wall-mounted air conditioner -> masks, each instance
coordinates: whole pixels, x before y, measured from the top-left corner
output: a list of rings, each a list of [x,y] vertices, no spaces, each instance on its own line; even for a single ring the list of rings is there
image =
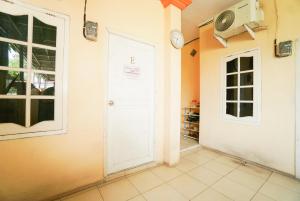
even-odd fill
[[[239,34],[246,31],[252,30],[262,25],[264,18],[264,13],[260,7],[259,0],[242,0],[242,1],[229,8],[215,16],[214,21],[215,21],[214,30],[215,35],[224,39],[226,39]]]

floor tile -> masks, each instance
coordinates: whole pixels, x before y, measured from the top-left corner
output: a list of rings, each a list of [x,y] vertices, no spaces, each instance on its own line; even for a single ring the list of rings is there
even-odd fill
[[[195,201],[247,201],[253,199],[250,201],[300,201],[300,181],[268,170],[254,165],[246,164],[246,166],[239,165],[238,161],[224,155],[202,148],[197,148],[184,154],[179,164],[175,167],[161,166],[135,174],[129,175],[125,178],[117,181],[110,180],[110,182],[98,188],[94,187],[74,194],[56,201],[154,201],[186,201],[190,200]],[[118,175],[112,175],[110,179],[114,179]],[[120,176],[125,176],[123,171]],[[139,192],[145,194],[139,196]],[[256,195],[257,190],[260,190]]]
[[[187,159],[182,158],[176,167],[178,169],[184,172],[188,171],[197,167],[198,165],[195,163]]]
[[[207,185],[211,185],[217,182],[222,176],[222,175],[216,173],[208,169],[202,167],[198,167],[188,172],[189,175],[197,179]]]
[[[145,171],[151,168],[155,167],[159,165],[157,162],[150,162],[150,163],[136,167],[131,169],[125,170],[125,174],[126,176],[130,176],[130,175]]]
[[[198,140],[195,140],[190,138],[186,138],[182,136],[181,135],[180,144],[180,148],[181,150],[189,148],[195,146],[199,145],[199,144]]]
[[[209,189],[205,191],[190,201],[233,201],[224,195],[212,189]]]
[[[153,189],[152,190],[145,193],[144,192],[144,197],[145,197],[147,201],[188,201],[188,199],[187,199],[182,195],[169,186],[165,184],[162,185]]]
[[[168,181],[182,174],[183,173],[174,167],[168,167],[164,165],[162,166],[160,166],[152,169],[151,171],[161,179],[164,181]]]
[[[237,183],[229,180],[229,179],[224,178],[219,181],[213,186],[213,189],[223,194],[233,200],[244,201],[248,201],[255,195],[256,191],[255,191],[243,186],[243,185]]]
[[[142,196],[138,196],[136,197],[135,197],[127,201],[146,201],[146,199]]]
[[[203,165],[203,164],[207,163],[207,162],[212,160],[213,159],[205,156],[204,156],[196,154],[191,154],[184,157],[184,158],[189,160],[199,165]]]
[[[142,193],[147,191],[162,184],[163,182],[160,178],[150,171],[146,171],[141,173],[133,175],[129,177],[128,178],[131,183]]]
[[[220,156],[222,157],[219,157],[215,160],[217,161],[224,164],[229,166],[235,168],[241,165],[241,161],[238,160],[230,157],[224,156]]]
[[[264,195],[260,193],[256,194],[255,197],[250,201],[276,201],[272,199],[271,198]]]
[[[261,188],[260,193],[261,193],[277,201],[299,201],[300,199],[300,194],[290,190],[282,186],[276,184],[270,183],[272,182],[268,182]]]
[[[186,156],[190,154],[196,153],[200,150],[202,149],[200,148],[194,148],[196,149],[187,150],[180,153],[181,158],[182,157]]]
[[[211,150],[206,149],[202,149],[198,151],[197,154],[203,156],[213,159],[215,159],[221,156],[223,156],[219,153],[215,152]]]
[[[273,173],[269,179],[268,181],[272,183],[280,185],[289,189],[296,192],[300,193],[300,181],[297,180],[283,175],[281,175],[277,173]]]
[[[260,177],[250,174],[249,173],[238,170],[235,170],[225,177],[233,181],[243,185],[252,189],[256,191],[263,185],[266,180]]]
[[[252,174],[256,176],[258,176],[264,178],[264,179],[269,177],[272,172],[263,168],[256,166],[248,164],[244,165],[246,166],[239,166],[238,169],[239,170]]]
[[[97,201],[102,201],[102,199],[99,190],[96,187],[80,192],[77,193],[62,199],[60,200],[65,201]]]
[[[122,179],[122,180],[109,184],[100,187],[100,191],[104,201],[125,201],[134,197],[138,195],[138,192],[132,184],[126,179]]]
[[[218,162],[216,161],[211,161],[207,163],[202,166],[204,167],[219,174],[224,175],[228,174],[228,173],[234,169],[234,168]]]
[[[168,183],[168,184],[174,188],[175,190],[183,195],[187,198],[190,199],[194,197],[198,194],[200,193],[208,187],[204,184],[188,175],[182,175],[172,180]]]

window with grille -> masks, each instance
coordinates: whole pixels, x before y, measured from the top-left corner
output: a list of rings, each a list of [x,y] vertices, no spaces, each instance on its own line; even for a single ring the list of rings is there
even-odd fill
[[[0,140],[28,137],[43,135],[56,134],[65,132],[66,120],[66,97],[67,37],[68,17],[61,15],[57,15],[40,9],[27,6],[23,4],[0,0]]]
[[[224,62],[223,69],[224,75],[222,103],[223,101],[223,115],[227,118],[232,120],[251,121],[255,122],[259,121],[260,109],[260,59],[260,55],[259,50],[252,50],[243,53],[226,57]]]

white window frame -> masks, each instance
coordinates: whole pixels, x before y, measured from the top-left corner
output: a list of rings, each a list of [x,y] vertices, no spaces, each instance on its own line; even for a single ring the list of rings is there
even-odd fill
[[[41,136],[62,134],[67,132],[67,77],[69,37],[69,16],[68,16],[39,8],[23,3],[17,0],[0,0],[0,11],[6,13],[13,15],[28,15],[28,38],[27,42],[0,37],[0,41],[24,45],[28,47],[27,54],[27,68],[16,68],[0,66],[0,70],[10,70],[29,73],[29,74],[26,86],[26,95],[22,96],[18,96],[0,95],[0,98],[19,99],[17,98],[26,99],[26,116],[25,121],[26,127],[11,123],[0,123],[0,140],[7,140],[31,137]],[[30,99],[54,99],[54,121],[44,121],[30,127]],[[46,46],[48,45],[33,44],[32,40],[33,26],[33,17],[34,17],[43,22],[57,27],[57,36],[56,47]],[[31,81],[33,73],[55,74],[55,93],[54,97],[38,96],[31,95]],[[32,47],[47,49],[56,51],[56,56],[55,71],[53,72],[31,69]]]
[[[259,124],[261,119],[261,52],[259,48],[254,48],[256,49],[252,49],[240,52],[235,53],[227,56],[222,59],[221,64],[221,87],[222,91],[221,100],[221,108],[222,113],[221,115],[224,120],[234,122],[250,124]],[[240,88],[247,88],[240,85],[240,57],[248,57],[253,56],[254,61],[253,62],[253,70],[248,71],[244,71],[241,73],[253,72],[253,101],[240,101]],[[232,74],[238,74],[238,87],[237,85],[238,92],[238,97],[237,101],[227,101],[226,93],[228,88],[227,85],[227,76]],[[253,117],[239,117],[240,107],[240,103],[253,103]],[[238,115],[237,117],[230,115],[226,114],[226,103],[233,102],[238,103],[238,109],[237,111]],[[227,73],[227,62],[232,60],[238,57],[238,73]]]

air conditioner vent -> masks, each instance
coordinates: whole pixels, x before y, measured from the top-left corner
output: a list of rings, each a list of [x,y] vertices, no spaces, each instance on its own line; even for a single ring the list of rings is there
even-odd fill
[[[218,36],[224,39],[226,39],[244,32],[249,30],[246,28],[246,25],[249,29],[253,30],[258,27],[263,25],[264,15],[259,3],[259,0],[241,0],[240,2],[226,9],[215,16],[214,35]]]
[[[227,10],[225,11],[219,15],[215,22],[215,26],[216,30],[221,32],[226,30],[230,27],[231,27],[235,20],[235,14],[234,12],[230,10]]]

